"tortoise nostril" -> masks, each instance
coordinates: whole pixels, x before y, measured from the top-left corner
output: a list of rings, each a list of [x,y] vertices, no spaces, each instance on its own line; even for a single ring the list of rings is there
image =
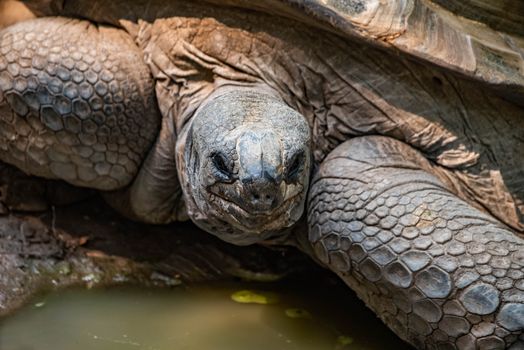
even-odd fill
[[[272,206],[275,199],[275,196],[271,195],[272,194],[265,193],[258,191],[251,191],[251,200],[254,205],[259,206],[266,207],[270,207]]]
[[[255,213],[266,213],[271,211],[280,205],[282,200],[282,196],[280,192],[279,185],[273,182],[270,182],[265,179],[250,179],[250,181],[246,181],[242,189],[244,194],[245,201],[244,202],[247,211],[251,211]]]

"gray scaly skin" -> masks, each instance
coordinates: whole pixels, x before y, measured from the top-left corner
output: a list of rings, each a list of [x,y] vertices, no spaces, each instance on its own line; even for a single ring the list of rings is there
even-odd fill
[[[269,239],[274,235],[296,223],[302,216],[309,181],[310,165],[310,133],[307,123],[298,113],[287,106],[278,98],[259,89],[235,87],[220,89],[195,114],[185,140],[179,141],[177,152],[180,156],[178,166],[189,215],[196,224],[210,232],[218,232],[221,239],[240,245],[250,244]]]
[[[107,190],[122,187],[131,181],[157,132],[159,121],[156,104],[152,92],[152,82],[146,64],[136,64],[142,61],[141,54],[127,35],[113,28],[97,27],[85,21],[62,19],[43,19],[18,25],[3,33],[0,45],[0,94],[3,101],[2,110],[0,142],[3,160],[35,175],[50,178],[61,178],[75,185]]]
[[[453,195],[431,170],[432,166],[421,154],[401,142],[385,137],[371,136],[352,139],[342,144],[326,158],[312,182],[308,210],[309,238],[316,256],[334,271],[398,334],[420,348],[431,345],[441,348],[478,349],[504,349],[522,335],[524,308],[522,301],[524,286],[524,242],[506,227]]]
[[[163,18],[150,22],[126,23],[126,31],[61,18],[41,19],[17,25],[0,33],[0,114],[2,142],[1,159],[33,174],[101,190],[112,205],[129,217],[147,222],[166,223],[188,217],[211,233],[237,245],[269,240],[295,244],[339,275],[399,336],[420,348],[482,349],[517,348],[524,343],[524,242],[517,232],[522,230],[523,164],[524,141],[522,127],[522,109],[466,81],[421,65],[327,35],[320,39],[315,30],[255,14],[195,7],[183,9],[186,16]],[[309,233],[291,230],[303,217],[308,223]],[[70,129],[71,117],[79,117],[82,127]],[[73,83],[79,94],[73,97],[65,87]],[[94,69],[101,60],[106,70]],[[50,49],[57,41],[59,54]],[[106,83],[109,93],[98,89]],[[158,110],[154,102],[153,86],[156,93]]]

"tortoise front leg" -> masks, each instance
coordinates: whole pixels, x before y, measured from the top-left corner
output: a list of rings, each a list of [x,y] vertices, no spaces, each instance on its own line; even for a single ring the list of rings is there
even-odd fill
[[[316,257],[334,271],[401,337],[419,348],[440,349],[502,349],[524,345],[524,240],[495,220],[452,194],[439,179],[430,174],[432,166],[422,155],[405,144],[385,137],[372,136],[353,139],[336,148],[322,164],[312,184],[308,209],[309,239]]]
[[[86,21],[56,17],[37,19],[19,23],[0,31],[0,160],[13,165],[27,173],[51,179],[62,179],[74,185],[104,190],[114,190],[128,185],[135,176],[158,131],[160,119],[154,96],[154,85],[148,68],[142,58],[142,54],[128,34],[122,30],[93,24]]]
[[[38,19],[16,24],[0,32],[0,160],[13,165],[27,173],[51,179],[60,179],[74,185],[109,191],[104,196],[112,206],[128,217],[146,222],[163,223],[183,218],[181,196],[175,165],[174,152],[175,133],[170,119],[161,120],[154,93],[154,83],[149,70],[131,37],[123,30],[97,25],[84,21],[55,17]]]

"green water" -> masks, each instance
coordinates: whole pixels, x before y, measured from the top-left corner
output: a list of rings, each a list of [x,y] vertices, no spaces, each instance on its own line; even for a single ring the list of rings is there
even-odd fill
[[[68,291],[41,297],[24,309],[0,323],[0,350],[253,350],[277,350],[410,349],[380,323],[374,316],[337,287],[328,286],[319,290],[313,290],[306,285],[290,286],[275,284],[258,285],[239,283],[176,288],[168,290],[157,289],[118,288],[102,290],[80,290]]]

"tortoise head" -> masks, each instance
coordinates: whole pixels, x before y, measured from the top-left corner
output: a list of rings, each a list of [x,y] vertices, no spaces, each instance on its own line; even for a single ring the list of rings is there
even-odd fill
[[[310,131],[306,119],[275,96],[251,90],[231,90],[208,99],[196,112],[185,140],[181,172],[189,216],[197,225],[224,240],[239,245],[251,244],[272,237],[299,220],[303,212],[311,168]]]

